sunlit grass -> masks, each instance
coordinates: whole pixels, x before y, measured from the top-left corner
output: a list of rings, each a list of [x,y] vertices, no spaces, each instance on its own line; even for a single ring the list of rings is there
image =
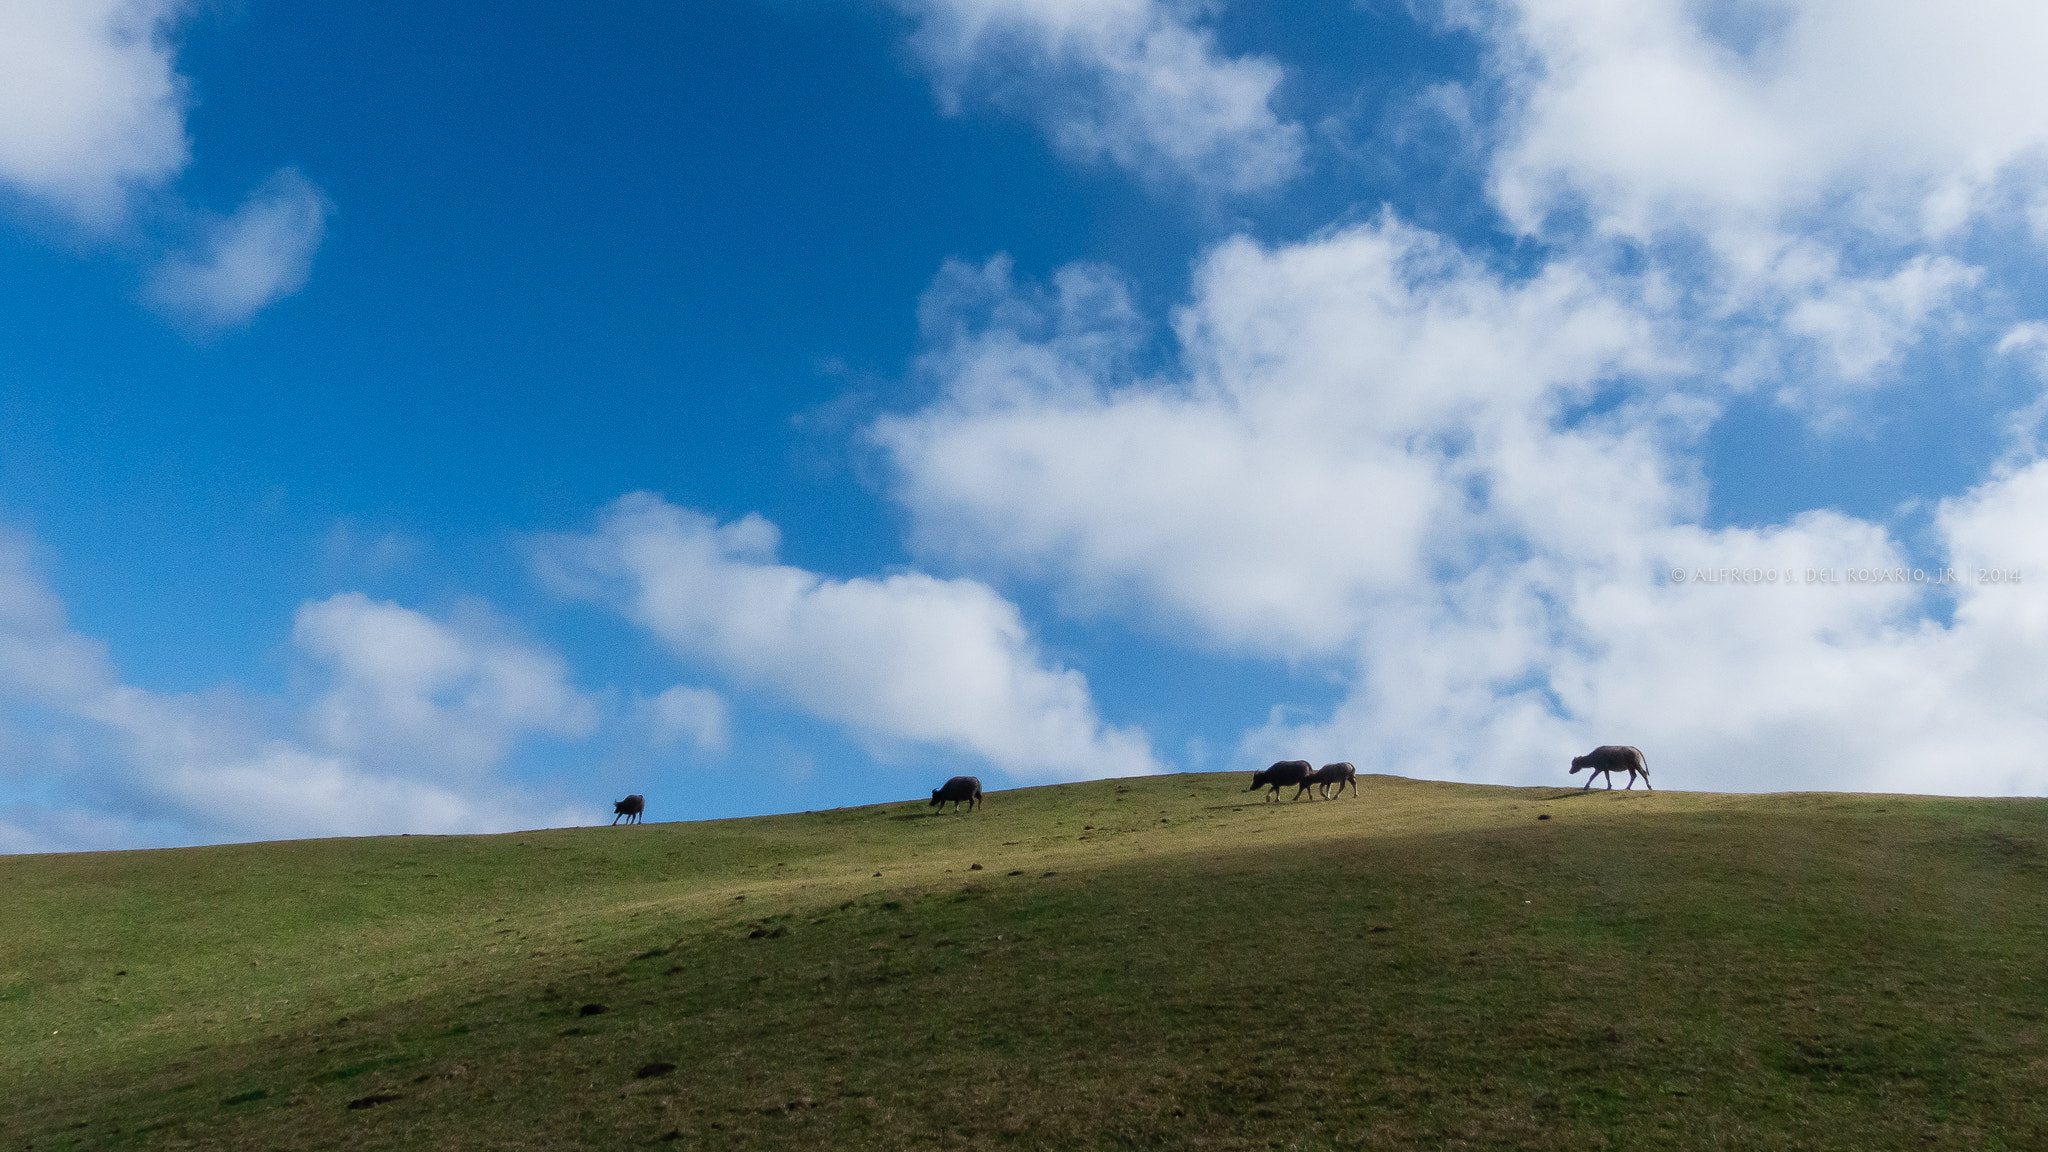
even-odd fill
[[[749,820],[463,837],[315,841],[160,852],[0,858],[0,1137],[7,1147],[912,1147],[2023,1148],[2048,1146],[2048,974],[2037,973],[2048,937],[2047,803],[1818,795],[1764,797],[1473,787],[1362,777],[1357,800],[1271,804],[1241,792],[1247,777],[1194,774],[998,793],[971,816],[910,804]]]

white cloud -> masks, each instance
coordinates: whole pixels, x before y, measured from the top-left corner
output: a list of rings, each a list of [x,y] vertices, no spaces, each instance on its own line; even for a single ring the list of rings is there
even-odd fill
[[[1123,306],[1075,307],[1075,295],[1105,295],[1096,278],[1063,277],[1057,300],[1022,298],[989,312],[987,328],[940,323],[948,299],[1008,277],[1000,261],[977,278],[956,267],[943,275],[927,308],[927,330],[946,342],[924,362],[947,386],[942,400],[919,414],[881,421],[873,431],[900,467],[899,496],[913,509],[919,546],[951,557],[1057,570],[1073,602],[1086,607],[1138,606],[1196,626],[1212,643],[1261,653],[1323,656],[1346,645],[1380,597],[1429,581],[1435,567],[1484,542],[1462,512],[1498,453],[1630,479],[1652,467],[1641,447],[1600,433],[1546,440],[1532,427],[1615,372],[1651,366],[1643,320],[1564,265],[1520,285],[1495,281],[1429,234],[1387,220],[1277,251],[1236,239],[1216,249],[1197,272],[1198,298],[1177,317],[1188,375],[1178,382],[1115,381],[1117,336],[1075,329],[1074,316],[1126,324]],[[1653,485],[1638,491],[1653,502],[1670,498]]]
[[[1487,131],[1491,196],[1513,230],[1586,253],[1621,251],[1688,289],[1670,303],[1701,353],[1725,360],[1731,385],[1778,374],[1770,389],[1825,424],[1843,416],[1842,401],[1895,380],[1899,353],[1935,322],[1968,323],[1955,307],[1985,272],[1958,259],[1974,222],[2026,228],[2029,208],[2012,189],[2036,184],[2048,155],[2048,81],[2032,49],[2048,32],[2048,9],[2012,0],[1978,0],[1938,7],[1901,0],[1742,0],[1738,2],[1566,0],[1445,1],[1447,20],[1478,33],[1489,46],[1486,85],[1504,95],[1504,113]]]
[[[333,664],[333,688],[311,707],[307,723],[321,745],[361,760],[433,775],[462,776],[500,761],[519,737],[534,731],[574,737],[587,734],[596,724],[596,708],[568,684],[566,666],[554,654],[497,635],[498,628],[475,613],[460,626],[450,626],[393,603],[373,601],[360,593],[343,593],[299,608],[293,637],[303,650]]]
[[[1073,608],[1165,617],[1173,637],[1327,668],[1347,678],[1346,697],[1321,718],[1284,708],[1239,749],[1246,763],[1303,754],[1421,776],[1521,782],[1562,777],[1570,755],[1602,742],[1633,743],[1648,749],[1660,786],[1717,789],[1861,788],[2008,793],[2048,789],[2038,749],[2048,732],[2048,705],[2027,688],[2048,647],[2035,585],[1931,585],[1849,577],[1912,564],[1884,526],[1826,511],[1762,529],[1702,528],[1706,491],[1693,452],[1717,412],[1654,312],[1564,261],[1525,281],[1500,277],[1428,235],[1387,220],[1277,249],[1230,241],[1205,260],[1176,323],[1181,367],[1170,379],[1140,379],[1099,351],[1120,341],[1118,308],[1094,308],[1108,334],[1064,329],[1049,295],[1020,292],[1007,304],[977,303],[978,324],[932,324],[938,344],[924,362],[944,387],[927,409],[877,423],[921,548],[1047,580]],[[1941,507],[1938,542],[1955,564],[2048,572],[2048,528],[2040,527],[2048,463],[2020,467]],[[1965,275],[1929,261],[1916,282],[1874,285],[1870,311],[1912,312]],[[1672,583],[1672,567],[1794,571],[1792,584]],[[1847,321],[1825,334],[1845,357],[1871,357],[1882,343]],[[1805,582],[1808,569],[1841,574],[1841,583]],[[934,293],[958,294],[956,269]]]
[[[2048,77],[2038,66],[2036,47],[2048,36],[2048,10],[2024,0],[1971,0],[1936,7],[1905,0],[1803,0],[1708,5],[1681,0],[1508,0],[1502,4],[1461,6],[1459,16],[1493,41],[1497,68],[1519,97],[1521,111],[1495,161],[1494,180],[1502,208],[1526,231],[1573,197],[1584,197],[1602,228],[1642,237],[1662,227],[1774,230],[1786,217],[1844,200],[1865,226],[1926,237],[1952,231],[2001,171],[2048,146],[2048,124],[2037,112],[2048,100]]]
[[[80,223],[97,228],[109,227],[124,217],[132,191],[158,186],[181,172],[189,156],[183,121],[184,92],[164,36],[167,25],[187,7],[179,0],[13,0],[0,7],[0,182]]]
[[[2009,587],[1963,587],[1964,612],[1947,628],[1927,617],[1931,591],[1914,583],[1806,583],[1806,572],[1894,572],[1911,564],[1881,528],[1845,517],[1816,512],[1769,531],[1669,528],[1623,544],[1639,564],[1571,563],[1556,556],[1488,572],[1417,604],[1388,606],[1360,647],[1360,681],[1327,721],[1273,725],[1247,740],[1247,752],[1300,747],[1418,775],[1519,783],[1562,779],[1569,756],[1602,742],[1633,743],[1647,749],[1659,787],[1737,791],[1834,789],[1989,794],[2038,793],[2048,782],[2036,750],[2048,730],[2048,709],[2026,689],[2026,670],[2046,653],[2037,635],[2016,644],[2009,630],[1977,617],[1975,606],[2012,610],[2029,601]],[[1671,583],[1655,578],[1669,564],[1700,569],[1772,569],[1778,583]]]
[[[168,258],[153,272],[145,294],[155,308],[202,334],[209,334],[242,326],[267,306],[298,291],[307,280],[314,255],[320,245],[331,206],[323,193],[295,169],[282,169],[258,188],[231,217],[210,223],[197,249]]]
[[[402,531],[370,532],[351,520],[345,519],[336,522],[322,537],[322,556],[330,567],[360,571],[375,578],[410,568],[427,550],[426,542],[414,535]]]
[[[0,812],[0,855],[55,852],[116,850],[135,846],[139,840],[136,827],[129,822],[75,809],[43,810],[26,804]]]
[[[143,294],[152,307],[199,336],[241,327],[264,308],[304,286],[331,207],[323,192],[295,168],[280,169],[254,190],[231,216],[221,219],[183,205],[169,189],[191,161],[185,126],[186,82],[177,72],[169,31],[191,8],[184,0],[13,0],[0,6],[0,188],[21,204],[100,236],[128,236],[162,222],[198,219],[196,242],[166,255],[149,273]]]
[[[102,644],[68,631],[62,601],[44,585],[32,564],[29,540],[0,527],[0,690],[13,697],[64,708],[76,708],[106,693],[112,682]]]
[[[644,492],[622,497],[606,510],[595,535],[548,539],[540,549],[541,570],[565,590],[606,601],[686,657],[711,661],[742,684],[772,690],[808,713],[884,742],[935,745],[970,752],[1015,775],[1042,778],[1126,775],[1158,770],[1143,733],[1101,723],[1081,672],[1046,665],[1013,605],[979,582],[906,573],[874,579],[833,580],[774,562],[779,536],[775,526],[754,514],[725,525]]]
[[[723,696],[714,690],[678,685],[666,690],[646,702],[652,741],[656,747],[670,747],[686,739],[702,752],[722,752],[730,746],[729,709]]]
[[[1924,255],[1913,258],[1892,275],[1881,279],[1832,279],[1817,292],[1793,305],[1785,316],[1785,328],[1813,340],[1825,354],[1835,376],[1853,382],[1866,380],[1878,369],[1893,361],[1900,350],[1914,342],[1927,319],[1960,291],[1979,282],[1983,272],[1949,258]]]
[[[2028,321],[2013,326],[2001,338],[1995,349],[2001,354],[2032,353],[2036,358],[2036,369],[2044,380],[2048,382],[2048,322]]]
[[[269,735],[265,704],[225,691],[199,695],[157,694],[120,682],[101,644],[69,629],[61,602],[35,573],[26,539],[0,533],[0,714],[28,727],[9,736],[9,748],[31,755],[6,782],[24,800],[0,816],[0,851],[72,850],[212,840],[422,832],[498,831],[549,824],[596,822],[597,812],[552,807],[482,773],[523,733],[538,731],[577,735],[589,729],[592,707],[563,683],[560,662],[545,652],[495,637],[480,625],[457,629],[395,606],[347,593],[301,609],[299,639],[311,653],[336,665],[332,689],[310,712],[310,740]]]
[[[920,22],[912,44],[934,74],[943,103],[955,109],[967,94],[980,94],[1039,119],[1060,149],[1085,160],[1105,159],[1147,176],[1185,181],[1230,194],[1259,191],[1284,183],[1300,171],[1304,137],[1298,125],[1282,122],[1271,107],[1284,73],[1278,64],[1262,57],[1222,57],[1209,30],[1189,23],[1190,7],[1153,0],[895,0]]]
[[[2026,203],[2025,214],[2030,233],[2035,242],[2043,247],[2048,249],[2048,193],[2037,192]]]
[[[2041,429],[2044,421],[2048,421],[2048,389],[2043,389],[2028,403],[2008,414],[2003,429],[2008,446],[2006,459],[2001,461],[2002,465],[2028,462],[2043,455]],[[1994,347],[1998,356],[2017,355],[2027,359],[2034,375],[2044,384],[2048,384],[2048,322],[2028,321],[2011,326]]]

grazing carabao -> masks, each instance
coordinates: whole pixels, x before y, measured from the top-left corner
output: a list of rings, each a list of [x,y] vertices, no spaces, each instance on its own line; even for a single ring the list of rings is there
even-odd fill
[[[1278,761],[1266,769],[1255,773],[1249,791],[1270,787],[1268,801],[1276,800],[1280,789],[1286,786],[1299,785],[1295,798],[1297,800],[1313,786],[1313,768],[1307,760]]]
[[[982,787],[978,778],[969,776],[957,776],[950,779],[940,788],[933,790],[930,806],[937,807],[949,801],[953,802],[955,812],[959,811],[959,804],[963,801],[967,802],[970,813],[982,798]]]
[[[1570,774],[1576,774],[1582,770],[1588,770],[1588,778],[1582,790],[1589,789],[1594,775],[1605,774],[1607,779],[1607,790],[1613,790],[1612,773],[1625,770],[1630,777],[1626,789],[1631,789],[1639,774],[1648,789],[1652,790],[1645,757],[1639,749],[1629,746],[1602,746],[1585,755],[1576,757],[1571,762]]]

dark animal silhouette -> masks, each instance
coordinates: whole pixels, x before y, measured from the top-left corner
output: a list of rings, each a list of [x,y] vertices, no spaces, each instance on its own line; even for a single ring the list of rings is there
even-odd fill
[[[1312,765],[1306,760],[1278,761],[1266,769],[1254,773],[1252,784],[1246,791],[1258,790],[1270,786],[1268,801],[1277,800],[1280,789],[1286,786],[1298,785],[1299,789],[1293,799],[1298,800],[1314,785]]]
[[[1313,776],[1319,792],[1325,799],[1331,798],[1329,791],[1330,785],[1335,785],[1337,794],[1342,795],[1345,785],[1349,783],[1354,797],[1357,791],[1355,781],[1356,769],[1349,761],[1323,765]]]
[[[978,778],[969,776],[957,776],[950,779],[940,788],[933,790],[930,806],[938,807],[949,801],[953,802],[955,812],[959,811],[959,804],[963,801],[967,802],[970,813],[982,798],[982,787]]]
[[[1583,769],[1588,771],[1588,779],[1582,790],[1588,789],[1595,775],[1606,774],[1607,790],[1612,790],[1612,774],[1617,771],[1627,771],[1629,778],[1627,789],[1631,789],[1639,774],[1648,789],[1652,791],[1646,760],[1640,749],[1629,746],[1600,746],[1590,753],[1572,759],[1570,773],[1576,774]]]
[[[644,796],[633,794],[620,801],[614,803],[615,813],[614,826],[622,817],[630,823],[640,823],[644,807]]]

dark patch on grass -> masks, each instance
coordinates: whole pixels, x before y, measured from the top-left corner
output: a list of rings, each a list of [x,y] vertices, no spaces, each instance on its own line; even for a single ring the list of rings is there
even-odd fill
[[[670,1062],[650,1062],[640,1067],[635,1074],[635,1079],[645,1079],[667,1075],[676,1071],[677,1065]]]
[[[586,1017],[607,1013],[611,1010],[605,1005],[597,1003],[585,1003],[579,1010],[579,1015]]]
[[[270,1094],[264,1089],[255,1089],[226,1098],[222,1102],[222,1106],[233,1106],[265,1099]]]
[[[402,1095],[394,1093],[374,1093],[351,1101],[345,1107],[350,1110],[362,1110],[402,1099]]]

